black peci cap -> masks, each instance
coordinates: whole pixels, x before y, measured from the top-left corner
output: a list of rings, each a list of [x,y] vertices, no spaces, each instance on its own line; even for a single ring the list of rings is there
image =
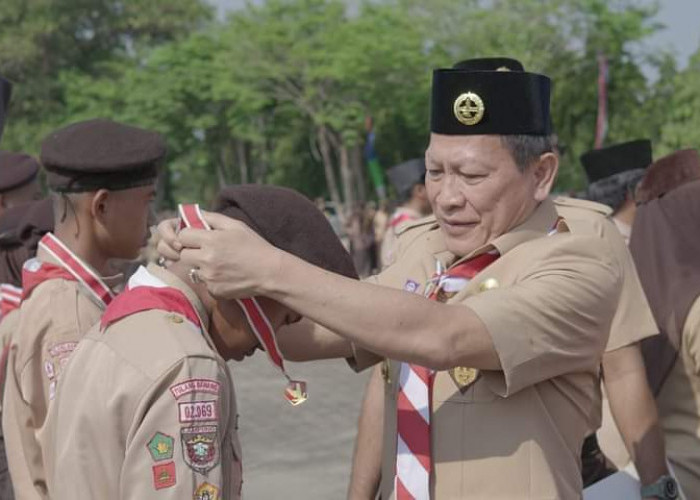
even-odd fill
[[[467,71],[459,69],[437,69],[433,74],[431,113],[431,131],[438,134],[453,135],[549,135],[552,129],[550,115],[550,79],[543,75],[518,71]]]
[[[467,71],[513,71],[522,72],[524,71],[524,67],[521,62],[515,59],[506,57],[485,57],[481,58],[477,58],[467,59],[454,64],[453,69],[457,69]]]
[[[416,184],[424,182],[426,167],[424,158],[416,158],[392,167],[387,170],[387,176],[395,190],[399,198],[405,198],[410,194],[412,189]]]
[[[314,204],[296,191],[287,188],[251,184],[231,186],[221,189],[213,210],[235,219],[242,221],[271,244],[308,262],[331,272],[352,278],[358,278],[352,259],[336,235],[327,219]]]
[[[19,188],[34,180],[37,176],[40,168],[38,162],[31,156],[21,153],[15,153],[0,151],[0,193],[2,193]]]
[[[649,140],[643,139],[622,143],[599,149],[589,151],[580,156],[580,160],[586,172],[589,183],[593,183],[602,179],[630,170],[645,169],[652,163],[652,146]]]
[[[132,126],[102,119],[97,119],[73,124],[54,132],[43,140],[41,152],[41,162],[46,170],[49,187],[56,192],[83,192],[101,189],[119,190],[133,188],[149,184],[157,177],[160,164],[166,153],[166,145],[160,134]]]
[[[0,139],[2,138],[4,126],[11,96],[12,87],[9,81],[5,80],[0,74]]]

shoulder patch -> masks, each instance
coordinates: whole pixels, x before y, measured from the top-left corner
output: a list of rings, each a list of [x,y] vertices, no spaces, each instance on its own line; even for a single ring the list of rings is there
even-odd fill
[[[154,465],[152,468],[153,482],[155,490],[173,487],[176,483],[176,470],[175,463],[172,461],[164,464]]]
[[[398,226],[395,231],[396,235],[400,236],[408,232],[417,228],[429,226],[433,225],[437,223],[436,218],[432,215],[413,221],[403,223]]]
[[[147,444],[147,448],[153,460],[156,461],[169,460],[173,458],[174,438],[161,432],[156,432],[149,442]]]
[[[192,393],[206,393],[214,395],[219,395],[220,385],[218,381],[211,379],[189,379],[170,387],[170,390],[176,400],[185,395]]]
[[[606,205],[591,201],[561,196],[557,196],[553,201],[557,207],[565,207],[586,210],[596,212],[605,216],[610,216],[613,212],[611,208]]]
[[[205,475],[219,464],[220,457],[218,428],[215,424],[206,426],[200,426],[182,427],[181,432],[183,458],[186,464],[193,470],[198,473]]]
[[[209,483],[205,482],[205,483],[200,484],[194,493],[193,500],[219,500],[219,489],[215,486]]]

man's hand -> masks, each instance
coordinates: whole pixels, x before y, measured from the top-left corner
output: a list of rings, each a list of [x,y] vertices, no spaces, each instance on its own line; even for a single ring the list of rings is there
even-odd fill
[[[177,236],[177,229],[178,223],[177,219],[168,219],[159,223],[157,228],[159,239],[157,246],[157,250],[161,256],[167,260],[174,261],[179,260],[182,247]]]

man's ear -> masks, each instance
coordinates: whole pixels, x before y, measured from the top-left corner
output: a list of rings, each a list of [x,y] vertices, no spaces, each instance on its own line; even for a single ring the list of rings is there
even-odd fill
[[[110,191],[105,189],[101,189],[95,192],[94,192],[90,201],[90,208],[91,216],[97,220],[101,220],[106,215],[108,208],[108,202],[111,195]]]
[[[549,195],[555,181],[559,166],[559,158],[554,152],[548,152],[541,155],[537,161],[528,168],[533,169],[532,174],[534,178],[535,190],[534,196],[536,201],[540,202],[545,200]]]

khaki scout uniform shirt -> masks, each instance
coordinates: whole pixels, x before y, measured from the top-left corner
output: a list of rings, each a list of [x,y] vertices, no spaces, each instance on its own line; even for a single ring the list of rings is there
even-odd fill
[[[218,354],[207,332],[208,316],[194,292],[173,274],[156,266],[149,266],[149,271],[164,283],[183,292],[197,311],[203,330],[179,315],[157,309],[133,314],[114,323],[102,333],[98,325],[90,331],[75,351],[61,379],[42,440],[47,458],[47,473],[52,500],[172,499],[227,500],[240,498],[241,483],[241,452],[237,434],[237,413],[232,381],[224,361]]]
[[[409,222],[402,222],[393,227],[391,226],[386,228],[381,246],[380,257],[382,267],[388,267],[395,259],[395,254],[397,243],[398,234],[400,233],[402,228],[411,223]],[[422,215],[413,209],[406,207],[398,207],[389,219],[390,222],[395,217],[405,215],[414,220],[420,219]]]
[[[682,338],[682,344],[675,364],[663,385],[657,399],[661,425],[664,431],[667,456],[673,467],[674,472],[688,500],[700,498],[700,296],[694,303],[685,321]]]
[[[18,327],[14,334],[8,361],[7,378],[4,397],[3,427],[6,443],[8,462],[17,500],[47,498],[46,481],[42,451],[37,436],[44,426],[49,404],[53,398],[58,379],[64,366],[77,343],[102,314],[102,305],[95,301],[89,291],[77,282],[60,279],[50,279],[37,286],[28,299],[22,303]],[[39,249],[37,256],[42,261],[59,265],[54,259]]]
[[[565,232],[547,236],[558,215],[552,202],[545,200],[525,223],[492,242],[502,256],[471,280],[465,289],[447,301],[451,304],[467,306],[476,313],[487,328],[501,362],[502,371],[483,371],[473,384],[465,388],[458,384],[450,371],[436,372],[432,394],[431,439],[433,466],[431,493],[432,500],[500,498],[566,499],[579,498],[582,490],[580,463],[581,446],[590,426],[593,403],[597,394],[599,366],[620,291],[621,270],[593,229],[578,234]],[[455,263],[455,256],[447,251],[438,225],[428,219],[404,230],[399,239],[403,243],[397,262],[375,279],[379,284],[423,293],[438,258],[445,266]],[[396,450],[396,400],[400,363],[390,362],[387,373],[381,498],[393,498]],[[377,361],[376,357],[358,348],[354,359],[357,369]]]

